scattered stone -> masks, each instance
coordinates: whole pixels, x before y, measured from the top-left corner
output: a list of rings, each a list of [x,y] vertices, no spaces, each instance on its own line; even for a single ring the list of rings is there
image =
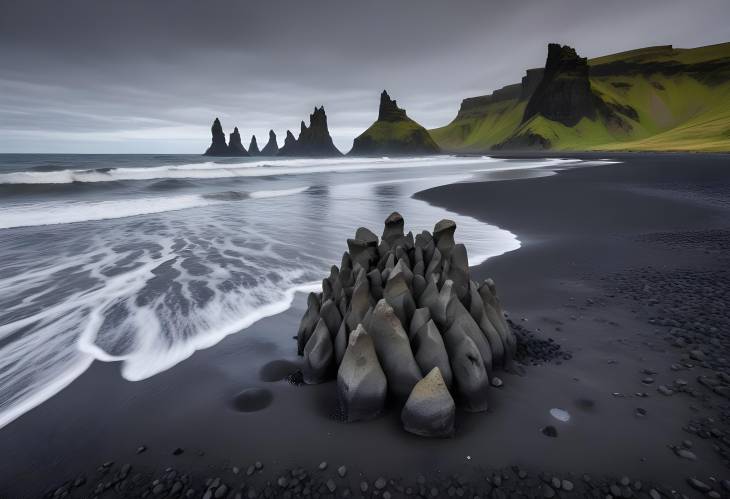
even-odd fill
[[[541,430],[542,434],[549,437],[554,438],[558,436],[558,432],[556,428],[551,425],[550,425],[543,427]]]

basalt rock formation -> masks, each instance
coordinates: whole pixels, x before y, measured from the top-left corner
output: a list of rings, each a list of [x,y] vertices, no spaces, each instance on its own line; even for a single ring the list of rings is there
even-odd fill
[[[278,153],[279,149],[275,132],[271,129],[269,132],[269,138],[267,143],[264,147],[260,152],[260,156],[274,156]]]
[[[354,140],[350,155],[362,155],[366,156],[386,154],[396,155],[417,154],[436,154],[441,151],[426,129],[408,117],[405,110],[398,107],[395,100],[391,100],[386,90],[381,93],[378,120],[372,124],[369,128]]]
[[[480,412],[488,409],[489,380],[493,370],[510,367],[517,348],[517,341],[504,316],[493,281],[489,279],[479,284],[470,279],[466,248],[453,240],[457,225],[451,220],[438,221],[432,233],[404,234],[404,221],[400,214],[394,213],[387,218],[381,238],[368,229],[359,227],[354,238],[347,240],[348,247],[339,266],[334,266],[322,283],[322,292],[309,294],[307,309],[301,321],[297,335],[298,353],[304,356],[303,377],[306,383],[319,383],[337,376],[337,394],[342,416],[347,421],[371,419],[381,414],[388,398],[403,407],[401,417],[405,430],[421,436],[443,437],[454,434],[454,415],[456,404],[467,411]]]
[[[309,127],[302,121],[300,125],[300,133],[298,139],[289,147],[286,146],[279,151],[279,155],[288,156],[316,157],[326,157],[341,156],[342,154],[335,146],[330,135],[328,129],[327,118],[323,105],[319,108],[315,107],[313,112],[310,116]]]
[[[249,154],[246,150],[242,144],[240,134],[238,128],[234,126],[234,131],[229,135],[228,156],[249,156]]]
[[[297,141],[293,134],[290,130],[287,130],[283,146],[279,149],[277,155],[282,156],[296,156],[297,145]]]
[[[574,48],[551,43],[548,47],[548,54],[543,77],[531,97],[526,107],[523,119],[523,124],[538,113],[548,119],[570,126],[576,125],[582,118],[595,119],[597,111],[596,100],[591,88],[589,77],[589,66],[586,58],[579,57]]]
[[[253,156],[257,156],[260,155],[260,151],[258,147],[257,140],[255,135],[253,135],[251,139],[250,144],[248,150],[249,155]]]
[[[204,154],[210,156],[229,156],[229,151],[220,120],[216,117],[211,128],[212,138],[212,142],[211,144]]]

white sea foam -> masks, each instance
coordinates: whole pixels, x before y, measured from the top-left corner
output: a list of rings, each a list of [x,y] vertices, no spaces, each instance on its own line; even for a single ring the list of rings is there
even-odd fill
[[[181,195],[177,196],[137,198],[105,201],[51,202],[12,205],[4,209],[0,221],[0,229],[74,223],[115,219],[217,205],[233,201],[245,200],[246,198],[261,199],[293,195],[306,191],[308,186],[290,189],[256,191],[249,194],[240,192],[230,200],[215,197],[215,195]]]
[[[438,157],[400,158],[396,160],[379,158],[298,159],[288,159],[264,161],[250,161],[238,163],[220,163],[208,162],[184,165],[177,165],[143,168],[120,168],[85,170],[37,171],[25,171],[0,174],[0,184],[66,184],[76,182],[86,183],[137,180],[176,179],[214,179],[244,177],[261,177],[283,175],[295,175],[321,173],[350,172],[372,170],[477,164],[482,164],[496,160],[486,157],[471,157],[442,156]]]
[[[249,192],[204,193],[96,201],[48,201],[4,206],[0,218],[0,227],[55,224],[34,231],[21,229],[3,232],[0,243],[0,359],[0,427],[62,390],[94,361],[121,362],[121,375],[130,382],[147,378],[263,318],[287,310],[297,291],[317,289],[322,275],[342,254],[345,239],[359,226],[378,227],[390,211],[401,211],[410,231],[431,230],[436,219],[451,218],[458,224],[458,239],[466,244],[472,265],[520,246],[517,237],[509,232],[411,198],[416,191],[466,179],[489,163],[487,171],[534,168],[557,163],[550,161],[506,162],[484,158],[440,158],[390,159],[284,160],[232,168],[237,172],[304,171],[312,173],[357,172],[397,163],[397,168],[431,165],[420,177],[411,170],[400,173],[389,172],[379,180],[363,183],[364,176],[315,178],[320,190],[291,186],[293,180],[265,179]],[[153,170],[149,178],[163,178],[171,172],[198,172],[206,168],[221,169],[223,165],[212,164],[148,169],[123,168],[125,177]],[[93,225],[67,225],[74,222],[97,220]],[[283,189],[260,189],[264,183]]]

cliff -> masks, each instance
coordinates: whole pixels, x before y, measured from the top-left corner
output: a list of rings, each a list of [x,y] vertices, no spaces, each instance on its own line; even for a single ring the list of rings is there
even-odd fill
[[[550,44],[544,70],[528,70],[520,85],[520,94],[516,99],[514,84],[486,96],[464,99],[455,120],[430,132],[442,149],[452,152],[484,152],[494,149],[514,150],[533,149],[577,150],[659,150],[730,151],[730,42],[691,49],[679,49],[669,46],[648,47],[586,60],[570,47]]]

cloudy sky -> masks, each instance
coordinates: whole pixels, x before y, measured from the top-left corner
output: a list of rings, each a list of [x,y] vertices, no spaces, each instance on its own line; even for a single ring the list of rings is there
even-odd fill
[[[668,44],[690,47],[730,41],[730,1],[726,0],[432,0],[298,0],[290,1],[268,0],[0,0],[0,152],[59,152],[200,153],[208,146],[210,121],[218,115],[227,133],[237,124],[246,143],[254,132],[262,145],[271,127],[282,140],[287,127],[295,130],[315,105],[325,105],[333,138],[340,149],[348,151],[354,138],[376,118],[379,92],[385,87],[413,119],[428,127],[444,125],[454,117],[462,98],[483,94],[520,79],[525,69],[543,65],[548,41],[574,45],[582,55],[591,57],[649,45]]]

